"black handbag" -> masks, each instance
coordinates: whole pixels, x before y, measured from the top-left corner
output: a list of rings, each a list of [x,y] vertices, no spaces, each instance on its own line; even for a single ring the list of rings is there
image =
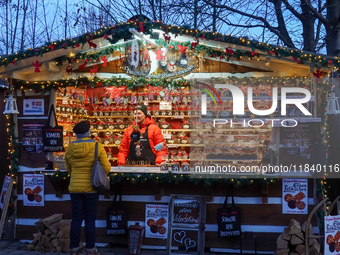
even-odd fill
[[[128,213],[123,204],[121,196],[121,192],[120,189],[117,189],[114,199],[113,198],[112,206],[107,208],[107,223],[106,234],[107,236],[114,235],[125,235],[128,233],[127,228],[127,224],[128,220],[127,219]],[[117,201],[117,199],[118,195],[119,197]]]
[[[233,194],[233,185],[229,185],[227,194],[222,208],[217,209],[217,213],[218,235],[221,237],[241,236],[241,221],[240,208],[235,206]],[[228,206],[228,201],[229,193],[232,199],[232,203],[231,206]]]
[[[52,104],[50,109],[48,118],[47,123],[47,125],[42,128],[43,138],[43,146],[44,152],[57,152],[64,151],[63,142],[63,126],[59,126],[58,123],[55,112],[54,105]],[[54,127],[50,126],[50,120],[52,112],[54,113],[55,123],[56,127],[55,125]]]

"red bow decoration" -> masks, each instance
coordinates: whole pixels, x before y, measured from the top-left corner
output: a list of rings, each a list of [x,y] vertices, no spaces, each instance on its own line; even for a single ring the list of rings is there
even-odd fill
[[[254,51],[251,51],[251,56],[258,55],[260,54]]]
[[[322,70],[318,69],[317,69],[315,73],[313,70],[313,73],[314,77],[318,78],[322,78],[320,77],[322,76],[324,72]]]
[[[216,55],[211,54],[210,57],[212,57],[216,58]]]
[[[193,42],[191,44],[191,49],[195,49],[199,42],[199,41],[196,37]]]
[[[78,60],[76,59],[72,59],[72,62],[76,62]]]
[[[202,35],[202,39],[205,39],[205,37],[206,36]]]
[[[224,57],[222,56],[224,55],[220,56],[219,60],[220,60]]]
[[[143,25],[145,24],[142,22],[140,22],[140,27],[139,32],[143,32],[145,35],[145,29]]]
[[[79,43],[75,45],[74,44],[75,48],[77,48],[81,45]]]
[[[234,54],[234,49],[233,51],[231,47],[227,47],[226,50],[226,55],[230,57]]]
[[[292,60],[293,62],[297,61],[297,64],[303,64],[303,61],[298,60],[298,58],[294,58],[293,56]]]
[[[174,68],[174,64],[169,63],[170,67]]]
[[[103,67],[106,67],[107,65],[108,58],[105,56],[100,58],[102,59],[101,60],[105,63],[103,63]]]
[[[169,43],[171,38],[172,37],[168,34],[165,34],[164,32],[163,36],[166,43]]]
[[[64,47],[65,47],[69,44],[67,43],[66,43],[61,46]]]
[[[156,51],[155,52],[157,56],[156,55],[156,60],[158,60],[162,59],[162,55],[163,51],[160,51],[160,49],[156,49],[158,50]]]
[[[330,67],[333,61],[331,60],[329,60],[328,65]]]
[[[55,46],[56,45],[49,45],[49,48],[51,48],[51,50],[54,50]]]
[[[270,54],[276,54],[272,51],[269,51]]]
[[[40,68],[42,65],[42,63],[39,63],[38,58],[37,56],[37,59],[35,63],[33,61],[32,64],[35,68],[35,72],[40,72],[39,66]]]
[[[173,49],[175,47],[173,46],[169,46],[169,49]]]
[[[103,83],[101,82],[97,82],[97,84],[95,85],[99,86]],[[92,70],[92,69],[91,68],[91,70]]]
[[[147,87],[148,88],[152,85],[150,84],[148,84]]]
[[[108,39],[108,36],[110,35],[105,35],[104,34],[103,39]]]
[[[69,74],[67,75],[72,75],[73,70],[71,66],[71,64],[69,64],[66,69],[66,72]]]
[[[15,60],[13,60],[11,65],[15,65],[13,64],[17,61]]]
[[[116,25],[113,26],[114,30],[117,30]]]
[[[87,64],[86,62],[84,63],[83,64],[79,66],[79,70],[81,71],[84,70]]]
[[[179,33],[177,31],[175,34],[175,39],[177,37]]]
[[[90,69],[90,72],[91,76],[95,76],[96,75],[99,68],[99,66],[94,66],[94,67]]]
[[[179,47],[180,53],[186,53],[186,50],[189,48],[185,47],[181,46],[183,45],[177,45],[178,49]]]

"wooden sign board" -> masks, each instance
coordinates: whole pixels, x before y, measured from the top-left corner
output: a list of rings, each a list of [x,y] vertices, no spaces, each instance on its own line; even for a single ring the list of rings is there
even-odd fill
[[[8,206],[8,204],[10,200],[12,190],[14,181],[14,179],[8,176],[5,176],[4,182],[2,188],[0,198],[1,196],[1,200],[0,202],[2,206],[2,209],[0,223],[0,240],[1,240],[4,224],[6,218]]]
[[[205,228],[206,201],[204,196],[188,195],[171,195],[169,209],[169,219],[167,245],[167,254],[197,254],[201,255],[204,254]]]

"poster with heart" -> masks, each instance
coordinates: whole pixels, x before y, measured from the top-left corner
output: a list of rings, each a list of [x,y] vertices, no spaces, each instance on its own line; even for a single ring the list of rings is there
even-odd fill
[[[44,206],[44,175],[42,174],[24,174],[23,177],[23,205],[26,206]]]
[[[165,239],[167,238],[168,230],[168,205],[152,204],[146,204],[145,211],[145,224],[146,222],[145,237],[148,238],[158,238]]]
[[[177,229],[173,228],[172,231],[172,246],[177,246],[179,252],[193,252],[197,251],[198,237],[198,231],[196,230],[181,229]]]
[[[308,214],[308,180],[306,179],[283,179],[282,182],[282,213],[285,214]]]
[[[324,219],[324,227],[325,225],[324,232],[325,239],[324,242],[324,254],[327,255],[339,255],[340,253],[340,215],[336,215],[334,216],[325,216]]]

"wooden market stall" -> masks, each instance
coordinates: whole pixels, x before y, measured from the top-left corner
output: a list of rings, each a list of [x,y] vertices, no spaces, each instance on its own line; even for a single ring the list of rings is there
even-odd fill
[[[320,123],[318,98],[322,95],[310,74],[315,70],[306,63],[317,62],[326,67],[330,59],[282,47],[263,44],[246,39],[185,29],[145,22],[145,34],[136,30],[141,24],[128,23],[103,29],[94,33],[89,33],[77,38],[50,43],[38,49],[31,49],[16,56],[10,56],[1,59],[0,76],[11,81],[19,111],[17,125],[20,147],[16,210],[16,238],[23,240],[32,240],[36,231],[35,222],[56,213],[63,213],[63,219],[71,219],[71,204],[67,189],[69,177],[63,163],[63,153],[45,153],[42,140],[41,127],[46,125],[50,107],[54,105],[58,122],[64,129],[64,148],[76,138],[72,135],[73,124],[85,119],[91,122],[92,137],[104,145],[112,165],[110,176],[112,184],[111,193],[101,194],[97,220],[98,245],[111,244],[127,244],[126,236],[106,236],[106,209],[111,205],[115,187],[121,187],[122,199],[128,212],[128,226],[138,222],[145,227],[145,209],[147,204],[168,205],[171,195],[184,195],[203,196],[206,202],[204,247],[212,251],[240,252],[240,237],[218,237],[216,212],[223,204],[228,185],[233,184],[235,203],[241,210],[242,231],[255,233],[257,247],[243,243],[243,249],[270,252],[276,250],[276,240],[292,218],[302,222],[307,219],[307,214],[283,214],[282,180],[272,175],[242,174],[236,177],[206,176],[199,178],[192,172],[183,171],[170,173],[160,171],[159,167],[134,166],[118,167],[116,161],[122,134],[131,121],[134,102],[144,103],[163,131],[171,159],[180,163],[200,161],[216,148],[209,148],[215,141],[205,139],[206,121],[199,122],[200,109],[193,102],[193,93],[196,82],[205,82],[214,85],[222,81],[232,83],[240,87],[253,86],[256,100],[260,109],[266,109],[271,98],[271,86],[297,86],[306,88],[313,94],[307,108],[313,113],[312,117],[304,117],[294,108],[288,109],[289,119],[297,119],[298,126],[291,129],[266,124],[263,128],[252,129],[248,127],[233,128],[223,127],[219,133],[234,140],[220,140],[230,147],[220,154],[229,155],[225,160],[239,169],[241,165],[256,166],[261,163],[264,140],[272,140],[278,149],[278,165],[303,164],[307,163],[306,150],[314,134],[309,125],[314,122]],[[24,186],[28,174],[42,176],[43,190],[43,199],[38,206],[27,206],[27,196]],[[308,212],[313,208],[316,187],[313,179],[309,179],[306,194]],[[167,238],[144,238],[143,247],[167,247]],[[224,102],[217,110],[219,114],[231,107],[232,97],[227,94],[220,94]],[[47,158],[55,162],[54,169],[44,170]],[[206,161],[211,164],[222,159],[205,157]],[[163,101],[174,108],[167,110],[161,107]],[[267,118],[283,118],[275,113]],[[255,118],[248,111],[248,119]],[[312,230],[317,231],[316,220]],[[175,246],[185,245],[179,242]],[[195,137],[201,138],[197,143]]]

